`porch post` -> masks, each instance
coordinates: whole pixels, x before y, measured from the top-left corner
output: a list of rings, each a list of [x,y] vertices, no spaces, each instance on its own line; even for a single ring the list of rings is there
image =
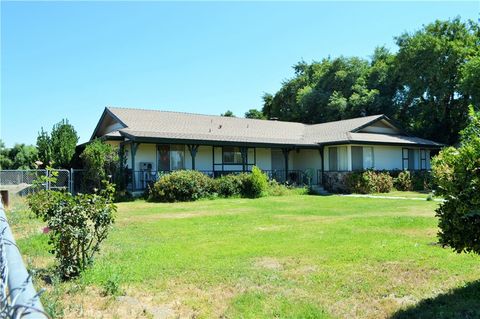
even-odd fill
[[[132,192],[136,191],[135,190],[135,157],[137,149],[138,149],[139,143],[134,142],[132,141],[130,145],[131,145],[131,160],[132,168],[131,166],[132,174],[131,182],[132,184]]]
[[[289,152],[292,150],[289,148],[282,148],[283,156],[284,154],[285,164],[285,182],[289,181],[288,180],[289,161]]]
[[[246,171],[247,157],[247,147],[240,147],[241,154],[242,158],[242,171],[244,172]]]
[[[199,145],[195,145],[191,144],[193,145],[187,145],[188,148],[191,155],[192,163],[192,170],[195,170],[195,160]]]
[[[321,159],[321,180],[320,178],[317,182],[323,186],[324,182],[324,146],[322,145],[319,150],[320,155]]]

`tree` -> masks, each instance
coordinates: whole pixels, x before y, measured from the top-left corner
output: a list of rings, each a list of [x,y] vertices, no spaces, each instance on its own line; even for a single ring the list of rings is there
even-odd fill
[[[245,114],[245,118],[256,119],[266,119],[265,115],[260,111],[256,109],[249,109]]]
[[[399,48],[396,60],[397,67],[402,87],[397,93],[400,100],[400,119],[410,131],[420,136],[449,144],[457,143],[459,131],[466,126],[468,115],[468,107],[472,102],[470,89],[475,80],[473,74],[471,80],[466,79],[462,90],[462,76],[469,76],[477,63],[471,61],[477,61],[480,53],[480,40],[479,25],[472,22],[464,23],[458,18],[450,21],[436,21],[413,33],[405,33],[395,39]]]
[[[111,176],[115,174],[120,165],[119,153],[117,148],[98,139],[95,139],[92,143],[88,144],[80,156],[84,163],[85,172],[84,181],[88,190],[99,189],[102,187],[102,180],[111,180]]]
[[[13,148],[10,150],[9,155],[10,158],[13,162],[12,169],[28,169],[35,168],[34,164],[38,157],[38,153],[36,147],[32,145],[19,144],[15,144]]]
[[[450,246],[457,252],[472,252],[480,254],[480,128],[480,112],[475,112],[471,106],[469,124],[461,133],[461,145],[458,149],[451,147],[443,149],[438,156],[434,158],[432,165],[435,179],[438,184],[438,194],[445,196],[445,201],[436,209],[436,214],[439,219],[439,239],[441,244]]]
[[[226,117],[236,117],[232,111],[231,110],[227,110],[225,113],[221,114],[221,116]]]
[[[43,164],[40,166],[45,167],[48,165],[52,162],[52,145],[50,136],[42,127],[40,132],[38,134],[37,140],[36,144],[38,152],[38,158]]]
[[[58,123],[53,126],[52,131],[50,136],[53,166],[57,168],[69,168],[71,160],[75,152],[76,145],[79,139],[77,134],[73,126],[69,124],[68,120],[64,119]]]
[[[399,49],[397,54],[393,54],[383,47],[377,47],[369,60],[356,57],[327,58],[317,62],[308,63],[301,61],[293,66],[295,76],[283,82],[281,88],[274,94],[264,94],[262,112],[266,117],[311,124],[375,114],[384,114],[401,123],[406,131],[419,136],[450,144],[458,142],[459,131],[465,127],[468,116],[468,105],[473,104],[475,109],[480,109],[480,25],[474,22],[462,23],[459,18],[448,21],[436,21],[413,33],[405,33],[395,39]]]
[[[10,159],[9,154],[10,149],[6,148],[4,143],[0,138],[0,169],[8,169],[12,168],[13,164],[13,161]]]

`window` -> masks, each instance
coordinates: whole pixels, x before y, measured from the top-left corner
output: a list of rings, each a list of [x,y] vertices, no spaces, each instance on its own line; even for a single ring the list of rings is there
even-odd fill
[[[185,147],[182,145],[157,145],[158,153],[158,171],[163,171],[178,170],[186,168],[184,162],[185,156]]]
[[[347,147],[345,146],[343,147],[330,147],[329,150],[329,170],[332,171],[345,171],[348,169],[347,152]]]
[[[185,153],[185,149],[184,145],[171,145],[170,150],[170,169],[173,170],[177,170],[184,169],[185,167],[184,163]]]
[[[422,170],[426,170],[427,168],[426,164],[427,166],[426,155],[427,153],[425,149],[421,149],[420,152],[420,169]]]
[[[361,170],[373,168],[374,164],[373,163],[373,148],[371,147],[352,146],[351,148],[352,164],[352,170]]]
[[[415,150],[413,149],[402,148],[402,162],[403,170],[414,170],[415,168]]]
[[[223,147],[223,163],[226,164],[239,164],[241,165],[243,163],[242,158],[242,154],[239,147]]]
[[[370,169],[374,168],[374,156],[373,147],[363,147],[363,165],[364,169]]]

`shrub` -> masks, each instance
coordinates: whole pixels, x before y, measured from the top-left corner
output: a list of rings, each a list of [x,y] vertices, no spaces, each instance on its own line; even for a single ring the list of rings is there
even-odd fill
[[[219,196],[225,197],[229,197],[240,196],[242,192],[243,182],[247,178],[248,174],[228,174],[230,175],[225,175],[218,178],[214,180],[215,190]]]
[[[99,251],[101,242],[106,239],[110,227],[114,222],[114,214],[117,208],[113,203],[114,186],[106,182],[104,189],[98,194],[80,194],[75,196],[64,192],[43,190],[31,195],[27,198],[28,205],[35,215],[47,223],[47,228],[49,239],[49,243],[52,247],[50,252],[54,254],[58,264],[59,275],[64,279],[70,279],[76,277],[92,263],[94,255]]]
[[[429,191],[433,189],[434,187],[433,178],[431,173],[427,171],[415,171],[412,175],[412,189],[416,191]]]
[[[384,193],[390,192],[393,186],[393,178],[386,172],[377,172],[370,170],[362,172],[353,172],[346,175],[345,180],[346,187],[348,192],[355,193],[366,194],[379,192]]]
[[[206,175],[200,172],[192,170],[179,170],[163,176],[154,184],[150,191],[150,194],[148,200],[152,201],[161,202],[192,201],[207,197],[213,193],[214,187],[214,183],[212,179]]]
[[[396,178],[395,177],[394,184],[396,189],[402,191],[409,191],[413,190],[411,175],[409,171],[401,171]]]
[[[267,194],[270,196],[282,196],[286,195],[290,192],[291,188],[285,185],[279,183],[275,180],[270,180],[268,183]]]
[[[110,180],[113,175],[116,174],[119,169],[120,160],[119,153],[117,148],[98,139],[95,139],[92,143],[88,144],[80,156],[83,161],[85,170],[83,182],[84,182],[84,186],[88,192],[91,192],[102,187],[102,180]]]
[[[393,187],[393,179],[388,172],[377,172],[375,182],[377,190],[377,192],[382,193],[387,193],[391,191]]]
[[[441,244],[450,246],[457,252],[472,252],[480,254],[480,130],[480,112],[475,113],[471,107],[470,114],[470,124],[461,133],[461,146],[457,149],[450,147],[444,149],[434,159],[432,165],[435,181],[438,185],[436,192],[445,197],[445,201],[436,209],[436,214],[439,219],[439,240]]]
[[[242,185],[242,196],[249,198],[256,198],[260,197],[265,196],[268,186],[268,178],[266,174],[261,171],[258,167],[254,166],[251,173],[247,175],[244,179]]]

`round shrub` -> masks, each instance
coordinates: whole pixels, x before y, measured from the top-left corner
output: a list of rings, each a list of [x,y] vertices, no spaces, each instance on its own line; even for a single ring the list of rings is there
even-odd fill
[[[242,186],[242,196],[249,198],[256,198],[264,196],[266,194],[268,187],[268,178],[266,174],[261,171],[258,167],[254,166],[251,173],[246,176],[243,181]]]
[[[193,201],[198,199],[207,197],[213,193],[213,180],[209,177],[201,172],[190,170],[179,170],[163,176],[155,183],[151,189],[150,194],[148,199],[151,201],[164,202],[189,201]]]
[[[409,191],[413,190],[411,175],[409,171],[401,171],[395,179],[395,187],[397,190],[404,191]]]
[[[214,184],[215,190],[219,196],[224,197],[229,197],[240,196],[242,191],[243,181],[248,175],[243,173],[241,174],[231,174],[222,176],[214,180]]]
[[[387,193],[391,191],[393,187],[393,179],[388,172],[377,172],[375,182],[377,190],[377,192],[382,193]]]

